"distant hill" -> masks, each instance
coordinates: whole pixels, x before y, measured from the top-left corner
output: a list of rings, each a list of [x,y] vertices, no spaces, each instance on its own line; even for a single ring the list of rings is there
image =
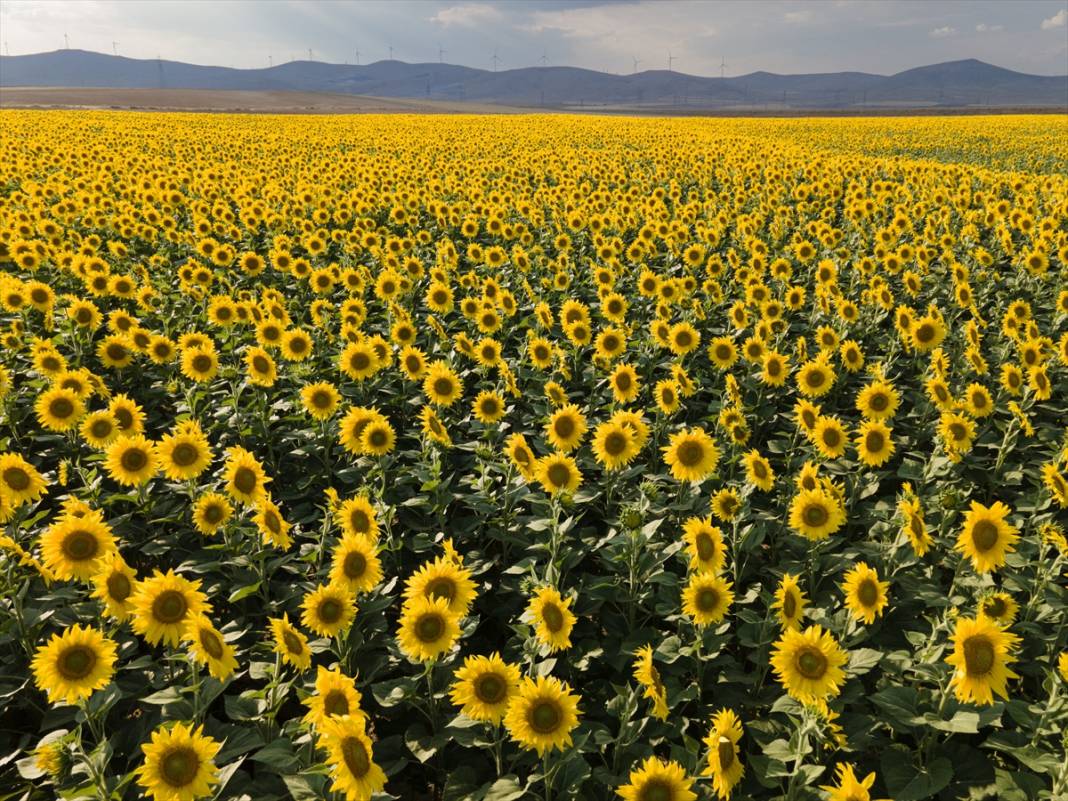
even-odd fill
[[[205,89],[322,92],[394,98],[464,101],[531,107],[587,107],[798,108],[819,109],[988,106],[1068,108],[1068,76],[1038,76],[1019,73],[972,59],[920,67],[889,76],[852,72],[800,75],[781,75],[764,72],[725,78],[708,78],[660,69],[621,76],[573,67],[547,67],[492,71],[439,63],[412,64],[391,59],[366,65],[342,65],[311,61],[295,61],[264,69],[233,69],[162,60],[141,60],[79,50],[61,50],[20,56],[0,56],[0,86]]]

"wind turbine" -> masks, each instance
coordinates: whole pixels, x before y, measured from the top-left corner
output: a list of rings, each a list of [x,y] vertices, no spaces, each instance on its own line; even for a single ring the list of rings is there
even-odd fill
[[[360,50],[356,48],[355,53],[355,61],[356,65],[360,65]]]
[[[724,56],[721,61],[721,80],[725,78],[726,62]]]
[[[388,45],[389,53],[389,60],[393,61],[393,55],[394,49],[392,45]]]
[[[545,51],[543,49],[543,54],[540,59],[541,65],[543,68],[547,66],[547,55]]]
[[[308,47],[308,58],[309,62],[314,60],[313,59],[313,53],[312,48]]]
[[[636,57],[632,57],[633,63],[633,70],[635,74],[637,73],[639,64],[641,63],[641,59]]]
[[[270,68],[273,68],[273,54],[269,54],[268,59]]]
[[[669,72],[673,71],[673,62],[678,58],[673,56],[669,49],[668,62],[668,70]]]
[[[116,57],[117,55],[117,42],[114,41],[112,42],[113,46],[113,53]]]
[[[70,49],[69,46],[69,41],[67,33],[65,31],[64,35],[65,49]]]

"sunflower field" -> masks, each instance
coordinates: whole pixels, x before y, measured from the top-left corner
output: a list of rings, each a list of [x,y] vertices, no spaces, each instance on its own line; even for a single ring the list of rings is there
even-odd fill
[[[676,120],[550,116],[279,116],[3,111],[0,126],[0,799],[426,800],[623,799],[630,801],[1068,799],[1068,120],[1062,116],[817,120]]]

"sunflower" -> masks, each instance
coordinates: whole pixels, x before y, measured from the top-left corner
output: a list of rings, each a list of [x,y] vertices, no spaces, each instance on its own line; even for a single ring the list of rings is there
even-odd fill
[[[458,375],[444,361],[435,361],[429,368],[423,380],[423,390],[429,401],[434,405],[446,407],[450,406],[460,398],[463,392],[463,385]]]
[[[42,427],[52,431],[60,432],[68,430],[76,426],[83,415],[85,410],[84,403],[77,393],[61,386],[55,386],[40,395],[35,404],[35,410],[37,418]]]
[[[84,581],[90,579],[97,571],[99,561],[115,551],[117,543],[111,528],[105,521],[101,513],[95,510],[81,516],[67,515],[46,530],[41,538],[41,550],[44,563],[59,580],[77,579]]]
[[[871,467],[878,467],[886,463],[891,457],[895,450],[895,446],[891,437],[893,430],[880,421],[872,420],[863,424],[859,429],[855,440],[858,456],[861,462]]]
[[[675,355],[680,356],[686,355],[698,347],[700,343],[700,334],[689,322],[679,322],[672,326],[668,335],[670,349]]]
[[[171,569],[165,574],[156,569],[152,576],[137,583],[130,602],[134,608],[132,626],[134,631],[143,636],[152,646],[163,642],[171,646],[177,646],[181,639],[189,619],[210,610],[211,606],[200,589],[200,580],[191,581],[177,575]]]
[[[653,659],[653,650],[651,646],[646,645],[636,651],[633,669],[634,677],[644,689],[643,696],[653,701],[653,716],[661,720],[666,720],[669,714],[669,708],[667,704],[667,692]]]
[[[133,435],[118,439],[109,445],[105,453],[105,466],[110,476],[119,483],[129,486],[138,486],[144,484],[156,475],[159,467],[156,444],[141,435]]]
[[[340,371],[352,379],[361,382],[378,372],[379,366],[377,356],[373,347],[365,341],[350,342],[340,354],[338,364]]]
[[[877,616],[881,616],[888,603],[887,594],[889,582],[879,581],[878,572],[863,562],[859,562],[845,574],[841,587],[846,597],[846,605],[853,617],[868,624],[872,624]]]
[[[980,606],[980,613],[984,616],[995,621],[1000,625],[1004,627],[1012,624],[1019,609],[1017,602],[1007,592],[995,592],[982,599]]]
[[[744,455],[742,461],[746,468],[747,481],[755,487],[765,492],[770,491],[774,483],[775,474],[767,459],[754,449]]]
[[[163,436],[157,444],[156,450],[164,475],[174,481],[194,479],[204,472],[211,463],[213,456],[208,440],[198,424],[193,423],[185,425],[175,432]]]
[[[537,588],[526,609],[525,616],[533,626],[536,638],[553,653],[571,647],[570,634],[577,619],[570,609],[571,599],[564,599],[555,588],[548,586]]]
[[[947,451],[963,454],[971,450],[975,435],[975,423],[966,416],[950,411],[944,411],[940,418],[938,432]]]
[[[277,368],[274,360],[266,350],[257,346],[251,346],[246,350],[245,358],[246,372],[250,383],[257,386],[268,387],[273,386],[277,379]]]
[[[532,337],[528,343],[527,347],[527,351],[531,361],[534,365],[540,369],[545,369],[551,366],[553,362],[555,352],[551,342],[544,337]]]
[[[449,613],[461,617],[467,614],[477,594],[476,586],[468,571],[445,555],[421,567],[408,579],[404,593],[406,604],[418,599],[442,600],[447,604]]]
[[[796,375],[798,390],[807,397],[820,397],[828,393],[835,383],[835,372],[829,364],[821,359],[815,359],[807,362],[800,367]]]
[[[306,412],[317,420],[328,420],[334,413],[340,400],[340,395],[334,385],[328,382],[318,382],[301,388],[301,401]]]
[[[554,749],[562,749],[571,744],[571,732],[577,725],[581,711],[577,708],[581,697],[573,694],[569,686],[555,677],[539,676],[536,680],[529,677],[524,678],[505,714],[504,723],[511,737],[523,748],[534,750],[541,756]]]
[[[76,624],[66,629],[60,634],[53,634],[49,641],[37,649],[31,665],[37,687],[47,693],[50,702],[72,704],[89,697],[95,691],[108,685],[112,677],[117,651],[116,644],[96,629]]]
[[[632,430],[626,426],[620,423],[609,421],[598,425],[595,431],[592,446],[596,460],[610,471],[624,467],[634,459],[638,452]]]
[[[322,723],[318,745],[327,752],[327,762],[333,782],[330,790],[343,794],[346,801],[367,801],[386,786],[386,775],[374,761],[372,744],[365,732],[365,720],[363,716],[342,715],[325,719]]]
[[[694,781],[686,776],[685,769],[675,761],[663,761],[655,757],[649,757],[637,768],[630,771],[627,784],[618,788],[617,793],[625,801],[694,801],[698,797],[691,789]]]
[[[712,524],[711,518],[690,517],[685,521],[683,530],[692,569],[700,573],[719,574],[723,569],[726,559],[726,550],[721,529]]]
[[[268,617],[273,643],[273,649],[282,659],[286,663],[292,665],[300,671],[306,670],[311,665],[311,654],[306,636],[289,622],[288,613],[283,613],[281,618]]]
[[[395,447],[396,435],[392,425],[384,417],[370,421],[363,429],[360,439],[361,452],[376,456],[382,456],[392,451]]]
[[[841,504],[835,496],[821,488],[819,489],[802,491],[793,498],[790,507],[790,526],[798,533],[812,540],[822,540],[839,530],[845,522],[845,514]]]
[[[926,353],[939,346],[945,338],[946,332],[945,326],[941,318],[933,315],[927,315],[913,321],[909,330],[910,343],[917,352]]]
[[[266,496],[266,484],[272,480],[266,476],[262,466],[252,453],[240,446],[235,446],[228,450],[223,476],[226,483],[226,491],[234,499],[246,505],[253,506]]]
[[[743,734],[741,722],[732,710],[722,709],[714,716],[709,734],[704,738],[704,743],[708,749],[707,765],[702,774],[712,776],[713,787],[720,799],[728,799],[733,788],[741,779],[744,774],[744,766],[740,760],[740,752],[738,744]]]
[[[535,478],[537,462],[524,436],[520,432],[510,436],[506,442],[504,452],[523,477],[529,481]]]
[[[578,447],[587,428],[585,417],[575,404],[568,404],[558,409],[553,413],[545,427],[547,437],[550,443],[559,451],[566,453]]]
[[[398,644],[403,654],[414,661],[424,662],[432,660],[451,649],[459,635],[458,616],[451,611],[448,600],[442,597],[425,597],[419,596],[406,602],[402,611],[398,636]]]
[[[144,429],[144,412],[140,405],[124,394],[119,394],[112,397],[107,410],[116,418],[121,434],[128,436],[142,433]]]
[[[488,425],[498,422],[505,415],[505,400],[498,392],[481,391],[472,404],[472,413],[479,422]]]
[[[339,424],[339,440],[348,452],[359,456],[363,451],[362,436],[365,428],[373,422],[386,420],[376,409],[364,407],[351,407]]]
[[[820,787],[829,793],[828,801],[870,801],[870,788],[874,783],[876,776],[875,772],[870,773],[862,780],[858,780],[854,772],[854,768],[851,764],[839,763],[836,767],[838,786],[824,785]]]
[[[359,495],[346,500],[336,510],[335,514],[344,534],[354,536],[363,536],[372,542],[377,542],[379,534],[379,528],[377,520],[377,513],[374,507],[365,495]]]
[[[226,497],[218,493],[207,493],[198,498],[193,507],[192,517],[194,526],[203,534],[212,535],[229,520],[233,511],[231,504]]]
[[[779,583],[774,596],[775,600],[772,606],[776,611],[781,627],[785,629],[799,629],[801,621],[804,615],[804,609],[808,600],[800,588],[797,576],[789,573],[785,573]]]
[[[725,522],[729,522],[735,519],[740,511],[742,506],[741,499],[737,491],[732,488],[722,488],[713,495],[710,505],[711,505],[712,514],[718,519]]]
[[[884,380],[876,380],[866,386],[858,395],[856,401],[856,409],[868,420],[883,420],[892,418],[896,412],[900,401],[899,394],[892,384]]]
[[[653,392],[657,407],[666,415],[670,415],[677,411],[681,406],[680,396],[681,392],[678,382],[673,379],[665,379],[658,382],[655,386]]]
[[[330,575],[330,581],[347,586],[351,593],[368,592],[382,580],[382,568],[373,543],[368,537],[362,534],[346,534],[342,538],[334,550]]]
[[[620,363],[613,370],[608,379],[614,399],[617,403],[626,404],[636,399],[640,390],[640,381],[636,370],[630,364]]]
[[[409,380],[416,381],[422,378],[426,371],[426,354],[421,350],[411,345],[408,345],[401,349],[398,359],[400,368],[404,374]]]
[[[219,363],[217,355],[213,349],[201,347],[185,349],[182,354],[181,371],[190,380],[200,383],[209,381],[217,375]]]
[[[738,360],[738,351],[733,341],[730,337],[722,336],[714,339],[711,343],[708,349],[708,357],[712,364],[721,370],[729,369]]]
[[[104,602],[106,614],[118,622],[123,622],[129,618],[134,610],[131,600],[137,581],[135,572],[125,561],[117,551],[112,551],[97,562],[96,571],[92,577],[93,589],[92,596]]]
[[[1015,550],[1015,544],[1019,537],[1018,529],[1004,519],[1013,511],[1005,504],[999,501],[988,507],[977,502],[972,501],[958,536],[955,548],[971,559],[974,570],[980,573],[986,573],[998,569],[1006,563],[1006,554]]]
[[[718,623],[722,621],[734,600],[731,583],[711,573],[696,573],[691,576],[682,594],[682,610],[696,625],[701,626]]]
[[[340,583],[320,584],[316,589],[305,596],[302,605],[303,612],[301,619],[303,625],[318,635],[325,637],[335,637],[351,623],[357,610],[348,587]]]
[[[222,744],[203,734],[203,727],[195,727],[191,724],[176,723],[171,727],[161,726],[152,733],[151,742],[141,746],[146,760],[136,772],[138,783],[154,801],[190,801],[211,795],[213,786],[219,782],[218,770],[213,761]]]
[[[281,355],[288,361],[301,361],[306,359],[312,354],[313,344],[310,335],[299,329],[292,329],[283,333],[281,340]]]
[[[431,406],[423,406],[420,411],[421,429],[425,433],[432,439],[447,447],[452,447],[452,441],[446,428]]]
[[[304,718],[304,722],[320,728],[330,719],[348,715],[353,718],[366,720],[366,716],[361,707],[363,697],[356,688],[354,679],[347,676],[338,669],[330,670],[320,665],[317,669],[314,692],[302,702],[310,708]]]
[[[903,529],[917,555],[921,557],[925,555],[933,542],[924,520],[923,509],[918,498],[910,496],[899,501],[898,507],[904,519]]]
[[[954,689],[957,699],[964,703],[972,702],[982,705],[993,704],[994,694],[1007,699],[1007,679],[1019,677],[1007,666],[1016,660],[1012,653],[1019,646],[1020,638],[999,627],[995,622],[980,614],[976,619],[958,618],[953,636],[954,648],[953,653],[946,657],[946,662],[956,668],[950,683]]]
[[[118,422],[112,413],[106,410],[100,410],[87,415],[82,419],[79,431],[82,437],[88,445],[99,450],[106,449],[120,434]]]
[[[189,643],[189,653],[196,662],[208,668],[210,675],[219,681],[223,681],[237,669],[238,665],[233,647],[228,644],[206,615],[200,614],[188,618],[182,638]]]
[[[292,537],[288,534],[293,525],[284,519],[281,510],[273,501],[270,495],[266,495],[254,507],[255,513],[252,519],[260,533],[264,543],[283,550],[288,550],[292,545]]]
[[[769,351],[764,357],[762,366],[761,381],[769,386],[778,387],[784,384],[789,374],[790,369],[788,357],[776,351]]]
[[[559,453],[555,453],[536,460],[535,474],[545,491],[553,495],[562,493],[573,494],[581,484],[583,477],[574,460],[569,456]]]
[[[672,475],[676,480],[698,482],[702,481],[714,472],[719,459],[720,452],[712,438],[702,428],[697,427],[678,432],[672,435],[669,444],[662,448],[665,464],[670,468]]]
[[[812,438],[821,455],[829,459],[840,457],[845,453],[848,440],[848,432],[846,428],[837,417],[821,415],[818,420],[812,434]]]
[[[802,631],[788,627],[775,643],[771,664],[780,682],[789,695],[803,703],[810,704],[838,694],[846,676],[841,668],[848,660],[848,655],[829,632],[816,625]]]
[[[989,391],[983,385],[976,383],[971,383],[965,390],[961,406],[973,417],[979,419],[990,415],[994,410],[994,405]]]
[[[486,722],[495,725],[499,724],[519,687],[521,675],[518,666],[505,662],[496,652],[488,656],[467,656],[462,667],[456,670],[455,679],[450,689],[450,696],[453,703],[461,708],[462,713],[473,720]]]

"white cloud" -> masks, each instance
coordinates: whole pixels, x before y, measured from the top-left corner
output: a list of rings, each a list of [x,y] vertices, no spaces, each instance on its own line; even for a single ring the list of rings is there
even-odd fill
[[[783,15],[784,22],[791,24],[803,24],[812,20],[812,10],[806,10],[787,12]]]
[[[430,21],[443,27],[455,27],[474,28],[487,23],[495,23],[501,18],[502,14],[496,7],[484,4],[467,4],[452,6],[439,10],[436,14],[429,18]]]
[[[933,29],[929,32],[929,37],[938,39],[952,37],[957,33],[957,28],[950,26],[946,26]]]
[[[1004,30],[1004,25],[988,25],[984,23],[976,24],[975,30],[980,33],[984,33],[999,32]]]
[[[1068,24],[1068,9],[1061,9],[1057,14],[1052,17],[1041,22],[1041,29],[1048,30],[1064,27]]]

